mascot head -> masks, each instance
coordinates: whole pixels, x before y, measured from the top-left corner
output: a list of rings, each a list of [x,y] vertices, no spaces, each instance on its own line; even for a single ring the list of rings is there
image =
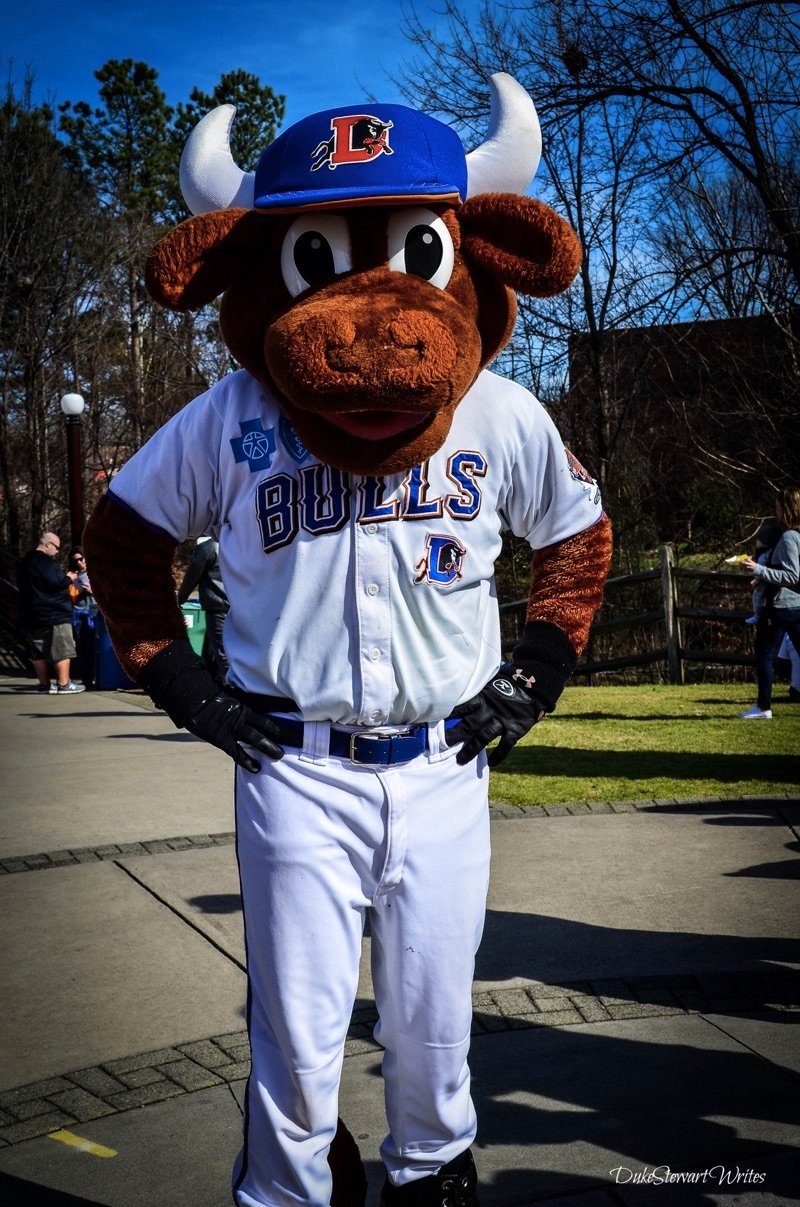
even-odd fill
[[[264,150],[254,174],[243,173],[232,160],[229,140],[235,109],[224,105],[208,114],[191,133],[181,161],[181,187],[193,216],[160,241],[147,260],[148,291],[160,304],[179,311],[199,308],[221,294],[221,327],[228,348],[241,365],[273,391],[305,446],[326,463],[360,475],[401,472],[427,459],[445,442],[455,409],[478,375],[508,341],[516,316],[515,292],[547,297],[567,289],[580,267],[580,246],[572,230],[549,207],[524,195],[541,156],[538,120],[528,94],[508,75],[493,76],[490,127],[485,143],[466,156],[457,135],[443,123],[405,106],[373,104],[341,107],[310,116],[289,128]]]

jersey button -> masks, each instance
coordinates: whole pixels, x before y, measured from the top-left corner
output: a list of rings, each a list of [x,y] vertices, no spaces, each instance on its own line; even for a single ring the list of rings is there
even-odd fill
[[[373,647],[369,652],[369,658],[373,661],[377,661],[381,656],[381,651],[377,647]]]
[[[366,589],[369,596],[375,596],[379,593],[379,589],[378,585],[374,583],[370,583]]]
[[[370,523],[366,526],[366,530],[368,534],[375,534],[378,530],[378,525],[374,523]]]

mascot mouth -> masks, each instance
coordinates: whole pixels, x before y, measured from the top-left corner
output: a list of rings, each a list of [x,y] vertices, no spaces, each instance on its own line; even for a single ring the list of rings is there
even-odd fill
[[[429,422],[434,412],[418,412],[384,410],[380,411],[365,410],[334,413],[327,413],[324,418],[330,425],[355,438],[376,442],[394,438],[403,435],[412,435],[422,430]]]

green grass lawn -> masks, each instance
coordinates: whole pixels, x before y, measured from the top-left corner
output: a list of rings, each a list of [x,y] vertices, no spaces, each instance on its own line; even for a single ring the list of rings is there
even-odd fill
[[[800,704],[789,703],[787,685],[776,684],[772,721],[742,721],[737,713],[753,703],[756,695],[751,684],[697,686],[567,687],[555,713],[536,726],[491,776],[490,797],[493,802],[521,805],[720,796],[740,797],[770,793],[800,793]]]

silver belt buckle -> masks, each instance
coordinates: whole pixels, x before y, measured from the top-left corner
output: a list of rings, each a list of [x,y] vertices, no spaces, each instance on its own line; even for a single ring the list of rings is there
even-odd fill
[[[355,743],[357,739],[369,741],[379,741],[401,736],[410,736],[413,731],[412,726],[394,731],[378,729],[364,732],[355,732],[350,735],[350,761],[356,765],[376,765],[356,758]]]

